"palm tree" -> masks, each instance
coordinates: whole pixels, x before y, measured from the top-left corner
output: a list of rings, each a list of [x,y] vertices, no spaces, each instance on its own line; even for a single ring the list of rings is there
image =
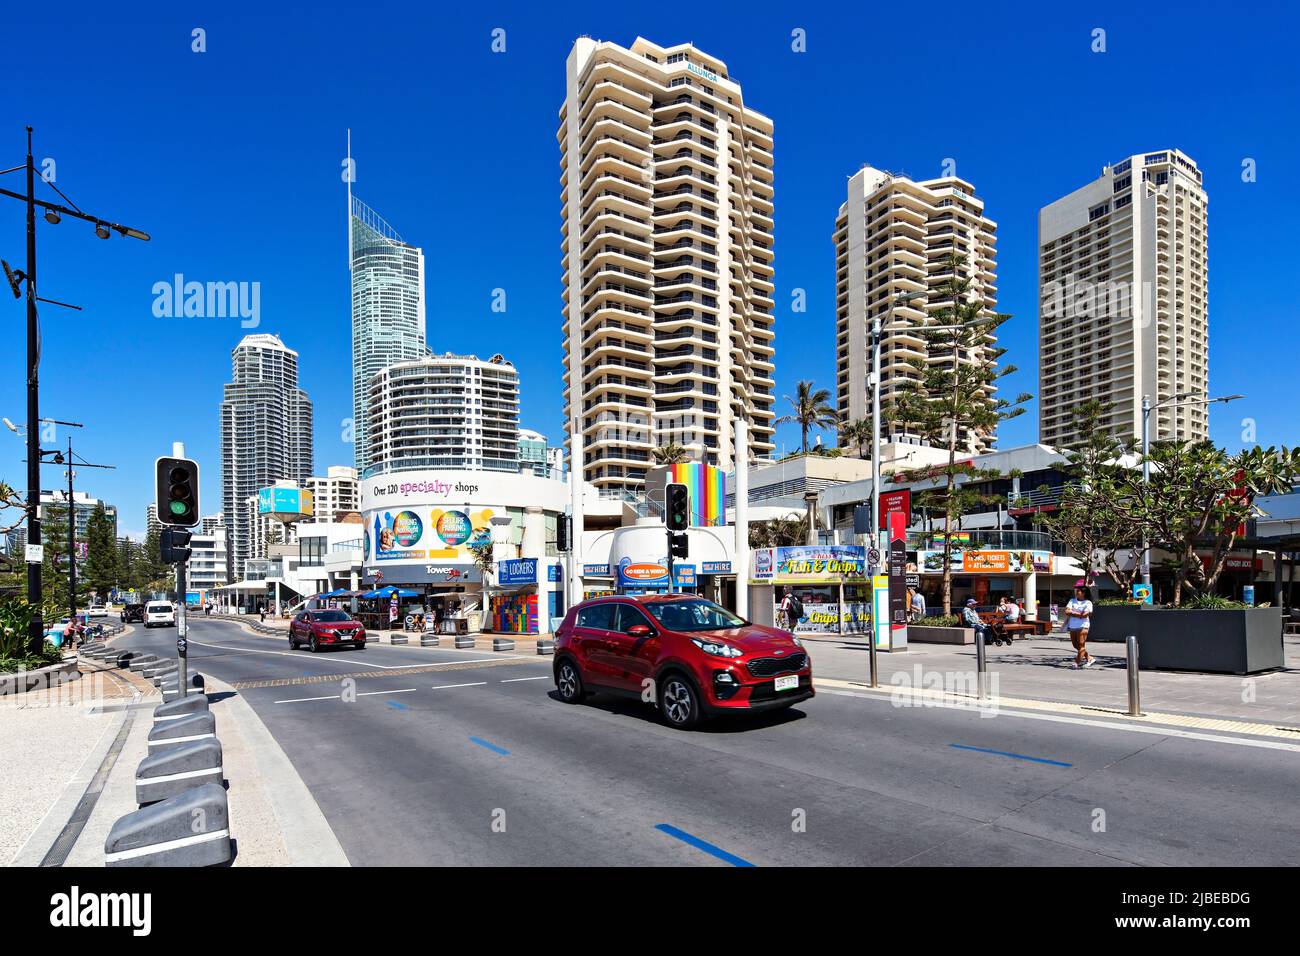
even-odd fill
[[[830,404],[831,393],[826,389],[813,390],[814,383],[810,380],[798,381],[796,398],[792,399],[788,396],[784,396],[795,411],[791,414],[779,418],[776,423],[797,422],[801,425],[802,451],[806,456],[808,450],[808,433],[811,428],[833,428],[839,420],[834,408]]]
[[[684,463],[691,460],[690,450],[670,440],[667,444],[653,449],[652,453],[657,465],[666,465]]]
[[[839,432],[841,447],[856,445],[859,459],[867,460],[867,455],[865,449],[873,440],[873,431],[871,421],[868,417],[852,421],[847,421],[841,425]]]

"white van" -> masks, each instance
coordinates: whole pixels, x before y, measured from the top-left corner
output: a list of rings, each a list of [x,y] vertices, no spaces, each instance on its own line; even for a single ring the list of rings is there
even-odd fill
[[[176,626],[175,611],[173,604],[167,601],[151,601],[146,603],[144,613],[144,624],[146,628],[157,626]]]

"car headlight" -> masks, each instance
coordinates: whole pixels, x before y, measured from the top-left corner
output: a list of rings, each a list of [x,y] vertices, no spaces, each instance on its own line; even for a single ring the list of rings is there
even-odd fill
[[[742,656],[743,652],[739,648],[723,643],[697,639],[692,639],[692,642],[703,651],[708,654],[728,658],[734,658]]]
[[[804,646],[799,638],[791,634],[791,639],[793,643],[797,646],[801,648]]]

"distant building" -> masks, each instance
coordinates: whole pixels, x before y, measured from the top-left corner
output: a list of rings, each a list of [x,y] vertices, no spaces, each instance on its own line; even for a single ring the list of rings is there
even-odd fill
[[[88,523],[96,508],[102,504],[112,525],[114,539],[117,535],[117,511],[116,507],[90,495],[89,493],[74,491],[74,507],[76,534],[78,540],[86,540]],[[52,506],[60,513],[66,513],[67,503],[67,492],[63,490],[41,491],[40,504],[37,517],[43,517],[47,508]]]
[[[563,463],[564,453],[562,448],[549,446],[546,437],[540,433],[529,429],[520,429],[518,443],[520,472],[559,480],[563,478]]]
[[[227,567],[226,537],[224,527],[218,525],[215,530],[193,535],[190,542],[191,554],[188,564],[188,589],[193,590],[208,590],[228,584]]]
[[[261,489],[283,479],[301,483],[310,476],[313,465],[312,404],[298,384],[298,354],[272,334],[247,335],[232,352],[233,380],[225,388],[221,409],[222,513],[231,518],[235,567],[252,554],[254,530],[246,501]]]
[[[513,365],[498,353],[487,360],[449,353],[391,365],[375,375],[370,384],[368,429],[370,473],[433,468],[450,468],[512,472],[519,471],[519,376]]]
[[[339,515],[356,512],[359,506],[358,473],[356,469],[348,466],[329,466],[324,476],[310,476],[303,484],[304,489],[312,492],[314,499],[314,515],[304,523],[328,523],[337,520]]]

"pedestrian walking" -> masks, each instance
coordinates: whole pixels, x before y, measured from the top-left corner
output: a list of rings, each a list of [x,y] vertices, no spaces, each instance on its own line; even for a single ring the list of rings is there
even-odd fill
[[[259,610],[260,620],[263,624],[266,619],[266,609],[263,605]]]
[[[1067,603],[1066,612],[1067,632],[1076,651],[1076,657],[1070,664],[1071,669],[1092,667],[1095,659],[1086,651],[1086,643],[1089,631],[1090,619],[1093,609],[1093,603],[1088,599],[1086,591],[1082,584],[1074,588],[1074,597]]]
[[[786,587],[779,609],[781,621],[786,630],[793,632],[796,628],[803,615],[802,603],[790,587]]]
[[[912,592],[910,600],[910,607],[913,617],[913,621],[919,623],[923,622],[927,612],[927,608],[925,598],[920,588],[916,588]]]

